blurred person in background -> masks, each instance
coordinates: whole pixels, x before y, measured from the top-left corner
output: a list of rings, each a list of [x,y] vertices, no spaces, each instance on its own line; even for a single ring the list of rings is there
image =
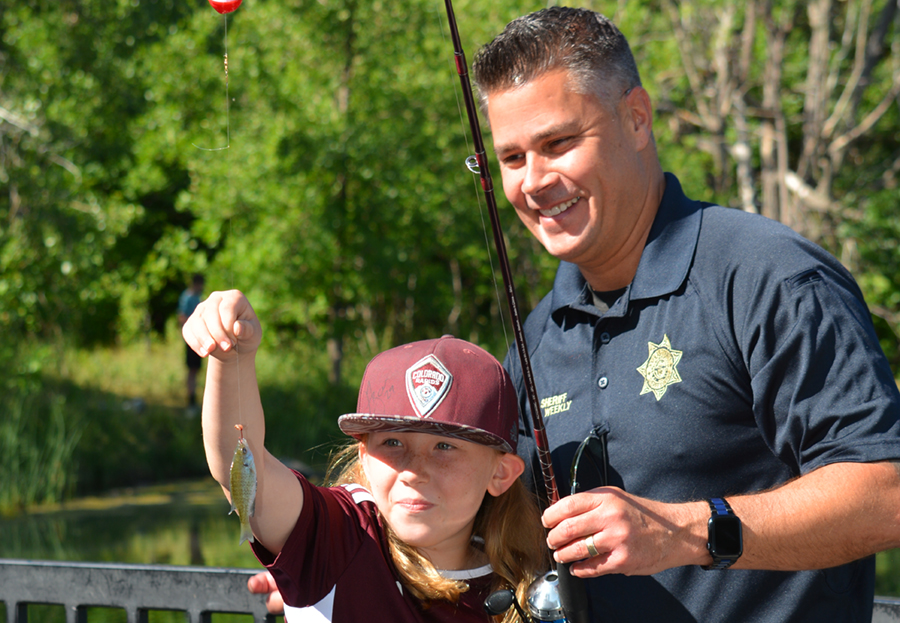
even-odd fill
[[[201,301],[205,282],[204,276],[200,274],[193,274],[190,286],[183,291],[179,298],[177,313],[179,324],[182,328]],[[194,414],[198,409],[196,393],[197,378],[203,359],[186,344],[186,353],[185,358],[187,370],[186,386],[188,401],[188,409]]]

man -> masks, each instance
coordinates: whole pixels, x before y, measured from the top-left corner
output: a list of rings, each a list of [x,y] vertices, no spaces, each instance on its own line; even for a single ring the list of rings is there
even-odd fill
[[[179,325],[183,326],[201,301],[205,280],[202,274],[194,274],[190,286],[181,293],[177,310]],[[193,413],[198,409],[196,397],[197,378],[202,362],[201,357],[186,345],[186,360],[187,371],[186,386],[188,397],[188,409]]]
[[[587,578],[594,618],[604,621],[859,621],[871,619],[875,552],[900,545],[900,395],[875,335],[868,310],[852,277],[827,253],[777,223],[736,210],[700,204],[685,197],[676,178],[661,169],[652,130],[652,108],[625,38],[608,19],[589,11],[553,7],[516,20],[476,55],[474,73],[490,126],[505,193],[525,226],[561,264],[552,291],[527,318],[526,334],[560,490],[568,494],[567,476],[578,444],[592,432],[607,443],[610,485],[565,497],[544,513],[549,543],[558,562],[576,561],[572,573]],[[530,422],[515,348],[506,363],[518,383],[525,422]],[[530,426],[525,425],[519,447],[533,458]]]

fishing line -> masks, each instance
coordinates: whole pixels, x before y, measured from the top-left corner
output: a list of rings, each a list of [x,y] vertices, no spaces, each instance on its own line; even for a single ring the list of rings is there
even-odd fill
[[[500,318],[506,352],[509,352],[511,347],[504,312],[505,306],[500,294],[492,252],[490,238],[484,212],[486,207],[482,202],[482,195],[479,186],[478,177],[479,172],[476,167],[477,161],[475,156],[468,156],[465,161],[467,169],[472,173],[472,182],[481,221],[482,229],[498,311]],[[454,82],[453,94],[455,95],[461,131],[466,144],[466,152],[471,154],[473,150],[470,144],[470,138],[468,126],[460,97],[461,85]],[[444,10],[438,8],[437,12],[442,38],[446,44],[448,40],[444,22]],[[529,461],[526,466],[530,471],[533,482],[538,483],[539,481],[534,471],[534,464]]]
[[[474,156],[469,156],[466,160],[466,166],[473,173],[472,182],[480,216],[486,251],[489,262],[490,271],[503,333],[506,350],[511,349],[504,312],[505,307],[499,291],[490,240],[484,212],[486,207],[482,204],[482,199],[477,178],[477,162]],[[455,96],[461,129],[466,145],[466,153],[473,153],[469,141],[469,134],[464,114],[463,106],[460,100],[460,86],[456,84],[453,90]],[[443,11],[438,8],[437,13],[443,42],[447,42],[447,36],[444,30]]]
[[[482,203],[483,188],[479,188],[479,178],[481,174],[476,154],[466,158],[465,165],[473,174],[472,181],[479,210],[493,285],[507,354],[512,348],[508,334],[507,322],[504,313],[506,306],[500,295],[489,234],[484,213],[486,205]],[[552,468],[548,471],[544,464],[550,457],[545,457],[543,461],[538,461],[541,465],[541,475],[537,474],[534,463],[530,461],[526,462],[526,467],[536,488],[543,482],[547,490],[546,495],[548,500],[554,499],[555,480],[552,474]],[[469,144],[471,125],[464,118],[464,108],[460,100],[460,93],[463,89],[462,82],[455,84],[454,93],[456,99],[461,128],[466,144],[466,153],[471,153],[478,150]],[[437,12],[443,41],[447,43],[447,35],[445,31],[444,17],[450,18],[440,8]],[[486,158],[483,166],[487,166]],[[456,67],[457,73],[460,68]]]
[[[531,421],[538,459],[542,472],[548,504],[554,504],[559,498],[544,421],[524,333],[523,320],[520,313],[511,269],[499,216],[493,183],[483,142],[474,95],[469,78],[467,63],[460,39],[451,0],[445,0],[448,23],[454,49],[454,57],[472,134],[475,155],[467,161],[470,170],[478,170],[484,196],[489,212],[495,248],[502,273],[510,317],[513,325],[520,369],[525,392],[531,412]]]
[[[484,196],[489,212],[497,257],[501,268],[514,332],[522,380],[531,413],[531,425],[537,457],[544,481],[545,503],[551,505],[558,501],[559,497],[545,425],[525,337],[523,322],[520,313],[503,233],[499,220],[498,209],[479,122],[477,106],[469,78],[468,69],[451,0],[444,0],[450,33],[453,40],[454,54],[474,146],[475,155],[467,159],[469,169],[479,174]],[[559,564],[539,581],[538,592],[558,581],[558,601],[565,619],[571,623],[589,623],[592,619],[585,582],[571,574],[568,564]],[[554,615],[553,620],[560,618]]]
[[[205,151],[222,151],[230,148],[230,106],[229,87],[228,64],[228,39],[227,14],[223,14],[224,34],[224,71],[225,93],[226,138],[226,146],[214,148],[204,148],[192,143],[195,148]]]
[[[237,380],[238,410],[238,417],[241,435],[243,439],[241,381],[239,345],[238,347],[239,338],[236,337],[234,346]],[[235,258],[236,252],[234,249],[231,259],[231,289],[235,290]],[[234,211],[229,217],[229,235],[232,245],[235,245],[235,239],[233,231],[233,227]]]
[[[226,146],[215,148],[204,148],[192,143],[195,148],[205,151],[222,151],[230,148],[230,104],[228,58],[228,14],[238,8],[241,4],[240,0],[229,2],[224,2],[217,0],[210,0],[210,3],[216,11],[222,14],[223,22],[223,37],[224,55],[223,59],[225,98],[226,134]],[[238,407],[238,423],[236,427],[243,440],[240,361],[238,341],[236,338],[234,346],[237,381]],[[228,217],[229,239],[233,246],[235,239],[234,232],[234,210]],[[235,289],[235,253],[233,252],[231,259],[230,271],[231,275],[231,290]],[[229,176],[228,185],[230,190],[231,180]]]
[[[235,361],[238,423],[233,426],[240,433],[229,471],[229,482],[228,489],[231,501],[231,512],[237,511],[241,524],[240,546],[246,541],[254,543],[254,536],[248,519],[254,515],[257,486],[256,471],[252,453],[244,434],[239,343],[240,338],[236,333],[233,345]],[[212,7],[223,16],[224,30],[224,60],[226,111],[226,129],[227,145],[222,148],[206,149],[194,146],[205,151],[219,151],[230,148],[230,106],[228,68],[228,46],[227,13],[234,11],[240,6],[242,0],[209,0]],[[237,201],[228,215],[228,232],[227,241],[231,244],[232,253],[230,261],[231,290],[235,291],[236,259],[237,252],[234,231],[234,220],[237,213]],[[227,181],[229,196],[232,186],[231,177]],[[235,334],[236,320],[232,323],[231,330]],[[219,405],[221,409],[229,406]]]

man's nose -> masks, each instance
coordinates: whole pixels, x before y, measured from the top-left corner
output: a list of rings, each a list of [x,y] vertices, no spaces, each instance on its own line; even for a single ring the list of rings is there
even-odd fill
[[[525,170],[521,188],[523,194],[535,196],[540,194],[543,190],[550,186],[555,178],[555,174],[551,172],[548,166],[547,160],[541,156],[529,154],[526,158]]]

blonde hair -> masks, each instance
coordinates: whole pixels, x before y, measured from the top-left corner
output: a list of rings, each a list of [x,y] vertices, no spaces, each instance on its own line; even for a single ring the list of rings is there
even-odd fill
[[[533,580],[549,568],[549,557],[537,499],[518,478],[507,491],[496,497],[486,493],[475,519],[473,534],[484,539],[484,551],[496,576],[490,591],[512,587],[520,604],[524,604],[527,590]],[[439,601],[456,602],[468,588],[466,582],[444,578],[428,559],[414,547],[399,539],[387,523],[383,522],[392,558],[404,587],[427,607],[430,602]],[[339,450],[332,459],[326,480],[330,485],[359,484],[368,488],[369,484],[359,460],[359,446],[365,442],[364,438]],[[520,619],[511,607],[505,614],[492,618],[499,623],[514,623]]]

